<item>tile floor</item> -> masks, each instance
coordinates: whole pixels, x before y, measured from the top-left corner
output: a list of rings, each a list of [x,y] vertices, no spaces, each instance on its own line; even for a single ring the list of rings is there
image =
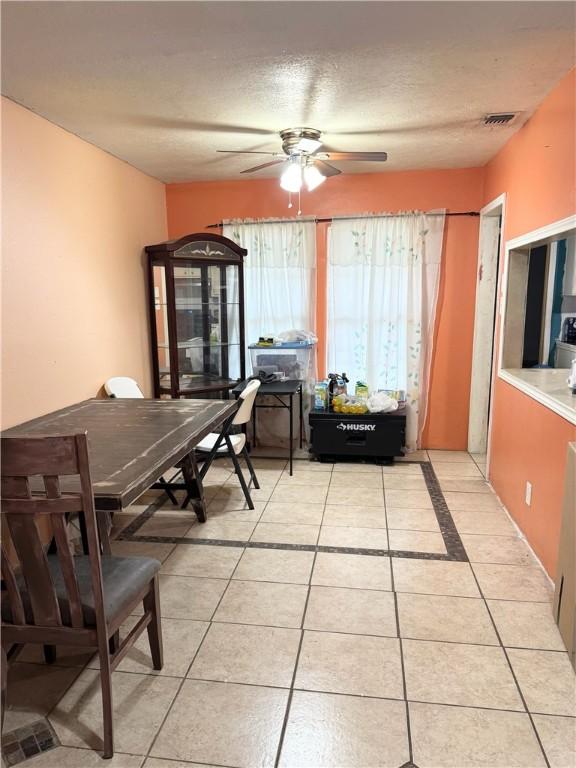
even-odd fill
[[[161,592],[165,662],[162,672],[152,671],[146,639],[142,637],[114,674],[116,754],[109,768],[183,768],[190,766],[313,768],[401,768],[573,768],[576,763],[576,700],[574,676],[550,611],[551,585],[485,481],[485,457],[458,452],[423,451],[392,467],[298,461],[292,478],[282,460],[256,459],[261,490],[254,492],[255,510],[247,510],[229,467],[221,463],[207,475],[208,522],[200,526],[191,512],[182,512],[152,493],[115,519],[115,553],[152,556],[162,561]],[[47,716],[62,746],[26,761],[33,768],[90,768],[100,765],[101,714],[97,659],[60,648],[55,666],[44,666],[39,649],[26,648],[10,668],[6,732]]]

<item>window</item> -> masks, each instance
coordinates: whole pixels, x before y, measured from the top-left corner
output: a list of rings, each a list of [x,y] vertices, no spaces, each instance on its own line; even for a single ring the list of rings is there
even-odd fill
[[[576,300],[575,235],[568,233],[549,242],[529,244],[525,247],[511,250],[509,254],[505,320],[502,356],[502,367],[506,369],[570,368],[571,356],[576,358]]]
[[[432,347],[432,339],[439,281],[444,223],[444,212],[427,214],[417,213],[398,215],[368,216],[356,219],[332,220],[328,243],[328,365],[331,372],[347,372],[353,387],[356,380],[365,381],[371,390],[401,390],[406,393],[407,413],[406,443],[410,449],[417,446],[425,422]]]
[[[245,284],[245,323],[247,344],[257,342],[260,336],[271,335],[290,330],[315,330],[316,227],[314,221],[288,222],[263,222],[229,222],[225,226],[222,233],[247,249],[244,274]]]
[[[503,314],[501,327],[499,377],[576,425],[576,398],[567,382],[568,370],[576,356],[576,217],[570,217],[507,243],[504,278]]]

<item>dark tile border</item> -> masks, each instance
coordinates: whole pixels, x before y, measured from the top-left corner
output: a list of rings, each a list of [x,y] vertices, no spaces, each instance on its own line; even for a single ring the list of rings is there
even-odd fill
[[[162,494],[119,534],[118,540],[146,543],[204,545],[220,547],[228,547],[336,553],[372,556],[382,556],[411,559],[468,562],[468,557],[445,500],[431,462],[402,462],[402,464],[417,464],[421,467],[446,549],[446,554],[384,549],[370,549],[347,547],[335,547],[312,544],[297,544],[215,539],[153,536],[138,536],[137,532],[167,500],[166,494]]]
[[[44,752],[58,747],[60,743],[50,723],[45,717],[30,724],[2,734],[2,754],[5,764],[9,768]]]
[[[118,537],[118,540],[133,540],[134,535],[156,512],[169,499],[165,493],[159,493],[157,499],[153,502],[136,518],[127,526],[123,529]],[[160,543],[171,543],[168,537],[160,537]],[[156,541],[157,537],[148,537],[149,540]],[[140,537],[139,540],[144,540],[144,537]]]
[[[145,543],[199,545],[219,547],[227,547],[265,549],[274,549],[292,551],[325,552],[330,553],[396,557],[418,559],[426,559],[450,561],[461,560],[448,554],[432,553],[384,549],[373,549],[329,546],[310,544],[299,544],[233,540],[151,536],[133,536],[127,537],[121,536],[117,539],[137,543]]]
[[[458,561],[468,561],[468,557],[461,539],[449,510],[431,462],[422,462],[421,467],[436,516],[448,555],[446,559]]]

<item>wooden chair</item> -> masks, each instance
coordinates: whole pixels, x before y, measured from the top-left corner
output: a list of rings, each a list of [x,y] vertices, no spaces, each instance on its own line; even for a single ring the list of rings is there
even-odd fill
[[[113,727],[111,674],[145,628],[148,632],[153,665],[158,670],[162,668],[163,656],[158,584],[159,561],[149,558],[111,557],[106,521],[95,513],[90,474],[86,433],[69,436],[1,439],[1,514],[7,525],[15,554],[10,560],[2,543],[2,590],[1,594],[3,683],[2,699],[5,695],[6,649],[28,643],[96,647],[99,655],[104,727],[104,758],[113,757]],[[88,548],[87,554],[74,556],[68,533],[67,518],[76,512],[84,516]],[[141,600],[144,604],[144,614],[120,645],[113,643],[120,626]],[[50,524],[57,554],[47,554],[40,533],[40,520]]]

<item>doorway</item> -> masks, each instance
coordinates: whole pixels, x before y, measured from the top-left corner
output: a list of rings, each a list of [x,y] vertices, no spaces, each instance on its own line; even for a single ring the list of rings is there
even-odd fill
[[[468,438],[468,449],[479,461],[484,462],[487,453],[494,361],[494,348],[497,302],[497,293],[501,244],[501,234],[504,209],[504,195],[484,207],[480,213],[480,224],[473,349]]]
[[[528,268],[524,330],[522,368],[529,368],[537,367],[541,362],[543,355],[544,328],[545,322],[545,303],[548,284],[548,245],[544,245],[531,249],[528,261]]]

